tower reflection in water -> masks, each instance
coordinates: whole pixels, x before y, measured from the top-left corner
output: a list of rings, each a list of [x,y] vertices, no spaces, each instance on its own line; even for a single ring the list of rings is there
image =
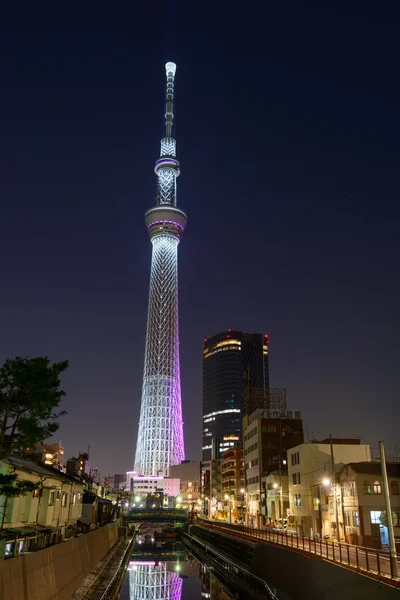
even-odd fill
[[[129,600],[181,600],[182,592],[182,581],[178,572],[170,571],[170,565],[164,562],[131,562],[129,565],[129,589],[130,591]]]

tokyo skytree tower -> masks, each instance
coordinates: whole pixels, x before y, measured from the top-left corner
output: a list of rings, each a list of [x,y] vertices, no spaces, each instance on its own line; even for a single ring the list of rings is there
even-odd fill
[[[167,475],[170,465],[180,464],[184,457],[184,450],[180,374],[178,306],[178,246],[187,222],[186,214],[177,207],[177,178],[180,173],[180,165],[176,157],[176,140],[172,137],[174,82],[176,67],[175,63],[169,62],[165,65],[166,73],[166,93],[165,136],[161,140],[160,158],[156,161],[154,170],[157,177],[157,205],[146,212],[145,221],[152,244],[152,255],[143,381],[140,417],[134,470],[145,476]]]

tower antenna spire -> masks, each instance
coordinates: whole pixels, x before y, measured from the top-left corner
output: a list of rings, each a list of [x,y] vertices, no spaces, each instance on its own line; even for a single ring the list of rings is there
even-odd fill
[[[166,85],[166,101],[165,124],[165,134],[167,138],[172,137],[172,128],[174,115],[173,112],[174,86],[175,75],[176,71],[176,64],[172,62],[167,62],[165,66],[166,76],[167,80]]]

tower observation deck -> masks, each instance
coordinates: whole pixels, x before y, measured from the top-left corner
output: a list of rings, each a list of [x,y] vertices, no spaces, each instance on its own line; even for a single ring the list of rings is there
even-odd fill
[[[169,62],[165,65],[166,79],[165,135],[161,140],[160,158],[156,161],[154,169],[157,179],[157,198],[156,205],[145,213],[145,221],[152,245],[152,254],[143,380],[140,416],[134,468],[141,475],[168,475],[169,467],[184,461],[184,451],[180,373],[179,343],[178,294],[178,246],[187,222],[186,214],[177,207],[177,179],[180,173],[180,165],[176,157],[176,140],[172,137],[174,86],[176,64]]]

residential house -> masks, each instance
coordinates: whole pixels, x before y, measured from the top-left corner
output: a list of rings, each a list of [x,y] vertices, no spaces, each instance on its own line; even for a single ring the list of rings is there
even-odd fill
[[[380,549],[388,547],[388,533],[383,485],[380,462],[353,462],[346,465],[342,468],[339,479],[342,498],[343,519],[345,526],[345,534],[347,542]],[[387,463],[387,472],[391,505],[395,529],[395,538],[400,538],[400,463]]]
[[[111,522],[113,515],[113,505],[111,501],[101,497],[95,493],[87,491],[83,492],[82,508],[82,512],[79,523],[84,531],[87,531]]]
[[[55,469],[41,465],[33,461],[13,456],[9,456],[0,461],[0,474],[16,474],[18,479],[32,482],[38,485],[34,492],[15,497],[0,496],[0,504],[2,516],[0,550],[0,554],[9,557],[26,552],[37,550],[74,536],[77,530],[77,522],[81,515],[84,484],[80,479],[69,476]]]
[[[338,523],[339,529],[339,538],[344,540],[344,528],[336,478],[345,464],[356,462],[371,462],[370,446],[361,444],[359,439],[332,438],[332,446],[330,438],[318,442],[304,443],[292,448],[288,452],[289,514],[298,532],[307,536],[338,537],[336,531]]]

